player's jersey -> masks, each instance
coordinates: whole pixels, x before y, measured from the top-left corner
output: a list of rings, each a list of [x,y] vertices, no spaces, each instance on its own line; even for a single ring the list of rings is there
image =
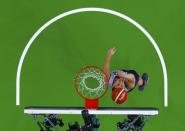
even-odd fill
[[[129,74],[133,74],[135,78],[135,86],[136,86],[139,80],[140,75],[134,70],[127,70],[123,69],[121,70]],[[113,71],[110,75],[109,83],[109,87],[113,89],[111,90],[114,90],[114,87],[112,86],[114,82],[114,80],[116,77],[120,77],[118,76],[116,71]],[[128,92],[132,91],[135,87],[131,88],[131,89],[127,87],[126,86],[125,84],[125,90]]]
[[[140,75],[134,70],[127,70],[123,69],[122,71],[123,71],[129,74],[133,74],[135,78],[135,84],[136,86],[139,80]]]
[[[123,69],[122,71],[123,71],[129,74],[133,74],[135,78],[135,86],[134,87],[130,89],[127,87],[126,88],[127,92],[129,92],[133,90],[137,84],[139,80],[140,75],[134,70],[127,70]]]

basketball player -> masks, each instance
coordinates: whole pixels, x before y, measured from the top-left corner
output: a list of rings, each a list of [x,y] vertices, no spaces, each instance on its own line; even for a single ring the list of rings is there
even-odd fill
[[[127,91],[127,93],[131,91],[136,87],[138,87],[140,91],[143,91],[148,81],[148,77],[147,73],[143,73],[142,75],[138,74],[135,70],[130,70],[122,69],[116,70],[110,73],[109,69],[110,63],[112,57],[115,53],[116,52],[116,48],[110,48],[107,53],[103,69],[109,80],[108,85],[112,90],[113,91],[117,88],[123,88],[126,93]]]

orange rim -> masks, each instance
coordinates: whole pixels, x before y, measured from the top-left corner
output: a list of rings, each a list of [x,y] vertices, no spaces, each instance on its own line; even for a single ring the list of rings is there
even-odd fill
[[[78,89],[77,79],[80,73],[84,70],[90,68],[95,68],[99,70],[103,73],[105,77],[104,76],[105,85],[107,86],[108,81],[108,78],[105,73],[102,69],[96,66],[86,66],[82,68],[78,71],[76,77],[75,75],[74,84],[75,89],[80,96],[85,99],[90,99],[86,97],[81,94]],[[107,87],[106,87],[105,91],[102,93],[103,94],[96,98],[92,98],[95,99],[99,99],[103,97],[106,93],[108,89],[108,87]]]

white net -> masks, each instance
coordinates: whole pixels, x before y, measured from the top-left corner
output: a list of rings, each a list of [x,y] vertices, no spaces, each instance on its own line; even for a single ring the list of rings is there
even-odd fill
[[[94,67],[90,67],[86,68],[83,68],[83,70],[81,70],[81,72],[77,75],[76,80],[76,84],[77,88],[76,86],[78,93],[79,93],[84,97],[90,99],[95,99],[101,97],[103,95],[107,88],[105,85],[106,84],[105,81],[105,77],[106,77],[102,71],[101,69]],[[93,82],[89,82],[91,83],[89,84],[86,82],[90,79],[94,81]],[[96,85],[94,84],[97,83]]]

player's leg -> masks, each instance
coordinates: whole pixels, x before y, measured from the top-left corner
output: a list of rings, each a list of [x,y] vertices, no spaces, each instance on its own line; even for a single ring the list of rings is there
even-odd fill
[[[149,79],[148,76],[148,74],[147,73],[143,73],[142,77],[141,75],[137,84],[139,88],[140,91],[143,91],[147,84]]]

